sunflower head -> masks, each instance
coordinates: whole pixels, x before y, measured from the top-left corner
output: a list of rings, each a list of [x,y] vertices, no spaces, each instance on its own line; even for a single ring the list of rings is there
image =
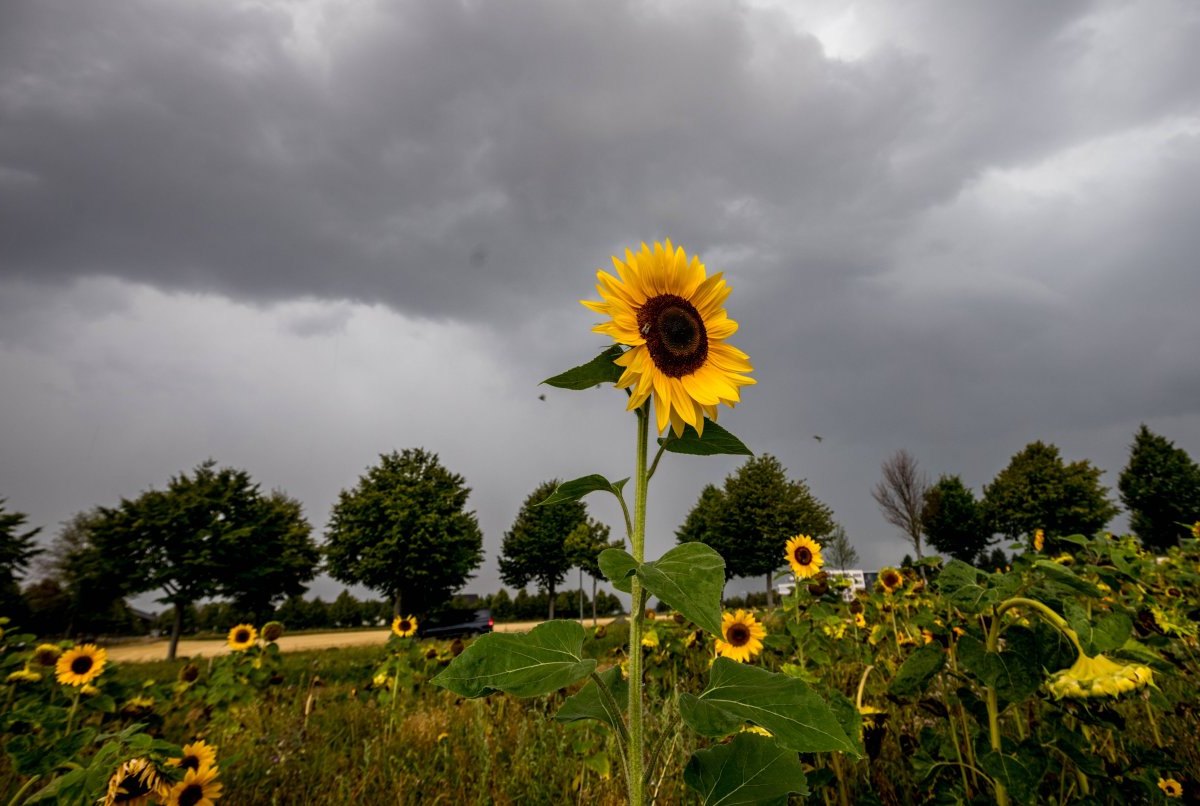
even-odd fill
[[[1045,535],[1044,530],[1039,528],[1035,530],[1033,537],[1033,546],[1035,551],[1040,552],[1043,550],[1045,541]]]
[[[52,667],[56,665],[58,658],[62,655],[63,649],[57,645],[49,643],[41,643],[33,650],[32,661],[38,665],[44,667]]]
[[[1080,654],[1072,666],[1054,673],[1047,682],[1047,690],[1057,699],[1066,698],[1081,699],[1104,697],[1115,697],[1153,683],[1152,669],[1140,664],[1115,662],[1103,655],[1093,657]]]
[[[739,609],[733,615],[727,612],[722,615],[722,637],[715,640],[717,654],[739,662],[746,662],[762,651],[763,645],[762,640],[766,635],[766,629],[754,616],[751,612]]]
[[[215,801],[221,798],[223,786],[217,779],[219,770],[216,766],[198,770],[188,769],[181,780],[170,787],[166,801],[171,806],[215,806]]]
[[[9,674],[6,678],[6,682],[11,683],[38,683],[42,678],[41,674],[30,669],[28,665],[23,668]]]
[[[187,770],[202,770],[216,767],[216,755],[217,747],[208,744],[203,740],[197,740],[189,744],[184,745],[182,749],[182,756],[178,758],[173,758],[168,761],[170,765]]]
[[[109,806],[120,804],[141,806],[149,803],[151,799],[160,800],[166,796],[166,781],[152,762],[144,758],[136,758],[127,761],[120,765],[110,778],[103,804]]]
[[[901,588],[904,583],[904,578],[898,570],[888,567],[881,570],[878,577],[879,584],[881,585],[885,593],[890,594]]]
[[[180,669],[178,676],[178,680],[183,683],[188,684],[195,682],[199,676],[199,667],[193,663],[189,663]]]
[[[391,627],[393,633],[397,636],[403,638],[412,636],[417,631],[418,622],[412,615],[402,617],[397,615],[393,620]]]
[[[854,618],[855,624],[857,628],[862,629],[866,627],[867,623],[864,615],[861,611],[854,614]]]
[[[1182,797],[1183,793],[1183,788],[1180,782],[1173,778],[1159,778],[1157,785],[1167,798],[1174,799],[1178,799]]]
[[[257,640],[258,634],[257,629],[252,625],[243,623],[231,628],[227,637],[227,644],[232,651],[243,651],[247,650],[253,646]]]
[[[282,622],[276,620],[272,620],[263,625],[261,633],[263,640],[269,643],[277,641],[282,635],[284,631],[284,626]]]
[[[688,424],[702,434],[705,418],[716,420],[718,403],[733,406],[740,401],[740,387],[756,383],[746,373],[753,371],[746,354],[724,341],[738,329],[722,306],[730,290],[720,273],[709,276],[703,262],[667,241],[650,248],[643,243],[637,255],[626,249],[624,262],[613,256],[616,277],[604,271],[597,272],[599,301],[580,301],[592,311],[610,317],[592,329],[630,348],[614,361],[625,369],[616,386],[631,389],[628,409],[638,409],[653,395],[657,431],[662,432],[669,425],[678,437]]]
[[[107,652],[93,644],[76,645],[60,655],[56,662],[56,678],[60,684],[82,687],[88,685],[101,674],[106,662]]]
[[[789,539],[786,545],[785,554],[793,572],[797,578],[809,578],[815,576],[821,569],[824,564],[820,544],[807,535],[802,534]]]
[[[643,635],[641,641],[641,645],[643,648],[652,649],[658,648],[660,644],[660,640],[657,631],[653,629],[649,629]]]

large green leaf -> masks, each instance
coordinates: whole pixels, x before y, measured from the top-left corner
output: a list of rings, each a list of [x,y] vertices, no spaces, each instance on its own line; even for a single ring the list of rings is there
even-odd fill
[[[618,591],[631,593],[631,578],[639,566],[638,562],[627,552],[621,549],[606,549],[598,555],[598,564],[602,572]]]
[[[786,804],[788,794],[794,792],[803,796],[809,794],[802,766],[796,753],[781,748],[769,738],[751,733],[740,733],[729,743],[696,752],[689,761],[684,772],[684,781],[699,793],[705,806],[738,806],[752,804]]]
[[[977,568],[956,559],[949,562],[938,576],[935,584],[953,605],[969,613],[977,613],[986,606],[994,602],[994,592],[989,591],[980,581],[983,575]]]
[[[1073,600],[1067,599],[1063,604],[1064,614],[1071,627],[1077,634],[1085,650],[1092,655],[1112,651],[1119,648],[1130,638],[1132,631],[1132,621],[1130,617],[1121,612],[1111,612],[1100,615],[1094,622],[1088,616],[1085,608]]]
[[[905,660],[889,685],[888,693],[899,698],[911,698],[924,692],[933,678],[943,667],[946,661],[946,654],[938,643],[934,642],[923,645]]]
[[[961,667],[979,679],[986,685],[995,687],[999,696],[1011,702],[1020,702],[1036,692],[1043,680],[1044,675],[1038,664],[1036,651],[1031,647],[1021,645],[1020,650],[1008,650],[999,653],[987,651],[985,644],[968,634],[960,638],[957,645],[957,657]],[[1008,640],[1017,639],[1017,644],[1024,644],[1033,633],[1019,633],[1014,631]]]
[[[1102,592],[1090,582],[1077,576],[1073,572],[1062,565],[1048,560],[1041,559],[1034,562],[1033,567],[1042,573],[1048,582],[1094,598],[1101,598]]]
[[[588,676],[595,669],[596,661],[581,656],[585,629],[575,621],[556,620],[539,625],[526,634],[489,633],[478,638],[442,672],[431,681],[465,697],[477,697],[496,690],[522,697],[538,696],[555,691]]]
[[[684,543],[670,550],[656,561],[645,563],[636,571],[647,591],[677,610],[687,618],[713,635],[721,635],[721,598],[725,581],[725,563],[719,553],[703,543]]]
[[[704,425],[704,433],[700,436],[692,426],[685,426],[683,434],[677,438],[673,433],[667,437],[659,439],[659,443],[669,452],[692,455],[717,455],[724,454],[753,456],[753,452],[731,433],[710,419]]]
[[[604,722],[615,730],[619,730],[628,701],[628,683],[624,680],[619,667],[614,666],[598,675],[611,694],[617,706],[615,713],[608,700],[602,694],[594,679],[578,692],[565,700],[554,716],[555,721],[570,722],[588,719]]]
[[[623,349],[616,344],[605,349],[600,355],[588,362],[545,380],[541,383],[560,388],[575,390],[585,390],[604,383],[616,383],[620,378],[624,370],[613,361],[623,353]]]
[[[842,751],[859,755],[853,742],[847,737],[834,713],[819,695],[802,680],[718,657],[712,667],[709,687],[699,697],[685,693],[680,696],[680,711],[685,722],[704,736],[723,736],[733,732],[747,722],[752,722],[771,732],[781,747],[799,752]]]
[[[581,499],[589,493],[598,491],[609,492],[620,499],[622,489],[629,479],[627,478],[611,482],[603,476],[598,474],[592,474],[587,476],[561,483],[550,496],[539,502],[536,506],[544,506]]]

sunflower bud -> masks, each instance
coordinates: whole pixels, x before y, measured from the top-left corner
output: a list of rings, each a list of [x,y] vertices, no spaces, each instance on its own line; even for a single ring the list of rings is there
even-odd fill
[[[261,633],[263,640],[269,643],[277,641],[282,635],[284,631],[284,626],[282,622],[274,620],[264,624]]]

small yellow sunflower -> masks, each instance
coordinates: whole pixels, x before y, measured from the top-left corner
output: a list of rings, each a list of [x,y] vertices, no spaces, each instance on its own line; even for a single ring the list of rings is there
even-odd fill
[[[217,781],[218,768],[211,767],[206,769],[196,770],[187,770],[183,779],[170,787],[165,800],[168,806],[214,806],[214,802],[222,796],[223,785]]]
[[[638,409],[653,395],[657,432],[661,432],[669,425],[678,437],[689,424],[702,434],[705,418],[716,420],[718,403],[734,407],[740,400],[740,387],[757,383],[746,374],[753,370],[746,354],[724,341],[738,330],[722,306],[731,290],[719,272],[709,277],[703,263],[669,241],[655,244],[652,251],[644,242],[636,255],[626,249],[624,261],[611,258],[618,277],[603,271],[597,271],[599,301],[581,300],[582,305],[611,319],[593,327],[593,331],[611,336],[617,343],[631,347],[614,361],[625,370],[615,385],[632,390],[627,409]]]
[[[888,567],[883,569],[879,572],[878,581],[883,588],[885,593],[889,594],[893,593],[904,585],[904,580],[902,575],[898,570]]]
[[[56,665],[58,658],[62,655],[63,649],[57,645],[48,643],[44,643],[38,645],[33,652],[32,659],[37,665],[45,667],[52,667]]]
[[[414,635],[417,629],[418,623],[414,617],[410,615],[405,617],[397,616],[393,619],[391,627],[392,632],[398,637],[405,638]]]
[[[660,644],[660,640],[656,630],[650,629],[642,636],[641,643],[641,647],[652,649],[658,648]]]
[[[107,652],[93,644],[76,645],[63,653],[56,662],[56,677],[60,684],[83,687],[87,685],[101,674],[106,662]]]
[[[102,806],[114,806],[119,803],[128,806],[141,806],[150,803],[151,799],[160,800],[166,796],[166,782],[157,769],[150,761],[144,758],[134,758],[123,763],[110,778]]]
[[[867,626],[865,616],[862,612],[854,613],[854,620],[856,627],[861,629]]]
[[[1036,552],[1040,552],[1044,549],[1045,535],[1044,530],[1039,528],[1040,529],[1035,530],[1033,537],[1033,546]]]
[[[715,645],[718,655],[743,663],[760,653],[763,647],[762,640],[766,635],[766,628],[759,623],[751,612],[739,609],[734,614],[724,613],[722,620],[722,638],[715,639]]]
[[[1164,779],[1160,778],[1157,783],[1157,785],[1167,798],[1174,799],[1178,799],[1182,797],[1183,792],[1183,788],[1180,782],[1173,778]]]
[[[179,758],[173,758],[168,761],[170,765],[188,770],[201,770],[216,767],[216,755],[217,747],[208,744],[203,740],[197,740],[189,744],[184,745],[182,749],[183,755]]]
[[[786,545],[785,554],[794,574],[798,578],[809,578],[816,575],[824,564],[820,544],[807,535],[798,535],[788,540]]]
[[[243,651],[247,650],[253,646],[257,640],[257,630],[253,625],[247,624],[239,624],[231,629],[228,634],[227,641],[229,648],[233,651]]]

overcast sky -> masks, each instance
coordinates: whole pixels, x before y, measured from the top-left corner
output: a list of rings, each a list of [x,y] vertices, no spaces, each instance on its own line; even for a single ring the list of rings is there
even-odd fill
[[[525,496],[545,478],[631,474],[635,427],[619,391],[564,392],[536,385],[606,346],[578,299],[594,297],[594,272],[629,246],[670,237],[731,281],[728,309],[759,381],[719,420],[757,452],[771,453],[834,509],[869,569],[899,560],[907,548],[869,496],[883,459],[906,447],[930,474],[956,473],[977,490],[1035,438],[1059,444],[1067,459],[1092,459],[1112,487],[1140,422],[1200,457],[1200,4],[1193,2],[598,2],[591,0],[368,2],[193,2],[189,0],[0,0],[0,496],[52,536],[72,513],[135,495],[212,456],[300,499],[319,536],[339,489],[351,486],[382,452],[423,445],[467,479],[485,538],[486,561],[467,591],[494,591],[499,544]],[[671,457],[651,487],[649,555],[661,554],[705,483],[722,481],[739,459]],[[596,497],[591,511],[617,527],[616,504]],[[326,578],[312,589],[328,599],[342,588]]]

